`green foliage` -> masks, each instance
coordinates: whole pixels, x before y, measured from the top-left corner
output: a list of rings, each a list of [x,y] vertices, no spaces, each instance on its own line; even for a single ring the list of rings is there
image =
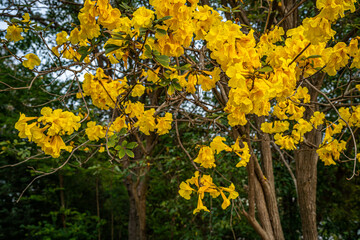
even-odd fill
[[[82,213],[69,209],[57,212],[50,212],[51,222],[45,221],[39,222],[38,225],[29,225],[24,227],[28,232],[27,239],[41,239],[46,240],[59,239],[79,239],[88,240],[97,239],[97,233],[100,227],[105,224],[105,219],[99,222],[97,216],[92,216],[87,213]],[[61,214],[67,219],[65,226],[59,227],[58,220]]]

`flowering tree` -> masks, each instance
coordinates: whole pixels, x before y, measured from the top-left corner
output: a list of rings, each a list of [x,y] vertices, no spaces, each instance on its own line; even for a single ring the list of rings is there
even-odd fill
[[[13,57],[36,75],[25,88],[30,89],[34,81],[40,81],[41,76],[62,71],[70,72],[72,78],[68,88],[64,90],[64,100],[74,95],[80,100],[76,105],[61,109],[42,108],[39,116],[27,116],[23,112],[15,126],[21,137],[33,142],[47,155],[57,158],[63,155],[67,158],[50,173],[45,173],[38,178],[59,170],[68,163],[76,152],[87,146],[96,148],[108,155],[110,161],[133,172],[125,178],[133,208],[133,238],[146,239],[145,208],[148,171],[152,164],[151,154],[161,135],[173,134],[194,168],[193,176],[179,184],[179,194],[185,199],[196,198],[198,203],[193,213],[209,212],[207,198],[221,198],[223,210],[231,205],[238,216],[243,214],[262,239],[284,239],[276,194],[273,166],[274,159],[279,158],[292,177],[297,195],[304,239],[317,239],[316,204],[317,162],[319,158],[326,166],[346,161],[354,165],[353,178],[356,173],[357,143],[354,132],[360,123],[360,110],[356,101],[360,88],[359,82],[360,53],[356,31],[349,31],[340,42],[333,28],[347,13],[354,13],[356,1],[319,0],[315,3],[318,14],[299,20],[298,13],[305,1],[297,3],[290,1],[268,2],[266,19],[253,23],[249,17],[251,3],[233,1],[223,2],[225,6],[217,10],[196,0],[150,1],[150,6],[135,9],[122,4],[123,11],[111,6],[107,0],[86,0],[78,15],[79,23],[71,32],[62,31],[56,35],[56,44],[43,37],[47,30],[31,22],[31,16],[25,13],[23,18],[10,22],[4,42],[5,46],[23,39],[23,32],[32,31],[43,41],[53,67],[42,69],[40,57],[33,53]],[[177,124],[184,121],[211,129],[206,139],[200,139],[196,157],[192,156],[195,150],[185,149]],[[247,172],[247,184],[236,186],[227,180],[227,172],[218,172],[216,167],[222,164],[224,156],[231,156],[233,160],[230,164],[235,168],[244,168]],[[90,104],[106,112],[101,122],[91,121]],[[238,188],[247,188],[247,199],[239,197]],[[80,105],[86,112],[74,114]],[[224,180],[217,183],[211,172]],[[8,85],[3,90],[17,89]],[[88,140],[82,141],[84,135]]]

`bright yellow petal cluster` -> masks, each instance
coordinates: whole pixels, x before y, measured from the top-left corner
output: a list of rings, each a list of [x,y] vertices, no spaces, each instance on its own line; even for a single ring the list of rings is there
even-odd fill
[[[135,29],[138,30],[142,27],[142,28],[146,28],[151,26],[152,22],[154,19],[154,12],[144,7],[139,7],[133,14],[133,16],[132,23]]]
[[[232,151],[232,150],[229,146],[222,142],[227,140],[224,137],[218,136],[213,139],[213,140],[210,144],[210,148],[217,154],[224,150],[228,152]]]
[[[105,138],[106,134],[106,127],[104,127],[100,125],[96,125],[96,123],[95,121],[91,121],[87,123],[87,127],[85,130],[86,135],[87,135],[89,140],[93,141],[97,141],[102,138]],[[108,133],[109,137],[111,135],[109,131]]]
[[[167,112],[164,117],[159,117],[155,120],[157,120],[157,126],[156,124],[157,132],[160,135],[164,135],[164,134],[168,133],[171,128],[171,123],[172,125],[173,118],[172,114]]]
[[[318,112],[314,112],[314,113],[310,120],[310,123],[314,125],[314,128],[316,128],[323,123],[325,118],[325,114],[317,111]]]
[[[251,156],[249,147],[247,143],[248,142],[243,142],[244,147],[241,148],[240,145],[240,138],[238,138],[235,143],[235,144],[231,146],[233,151],[242,159],[237,163],[236,167],[246,167],[248,162],[249,162]]]
[[[30,53],[24,56],[27,60],[25,60],[22,62],[23,66],[27,68],[32,69],[36,66],[40,65],[41,62],[37,55],[33,54],[34,53]]]
[[[289,128],[289,122],[287,121],[276,121],[274,122],[266,122],[262,123],[261,128],[261,129],[263,132],[271,134],[276,133],[284,132],[288,130]]]
[[[295,143],[298,143],[293,137],[289,136],[283,136],[282,134],[278,133],[274,136],[275,142],[275,143],[281,147],[281,149],[292,150],[296,149]]]
[[[133,125],[140,128],[138,129],[146,135],[150,135],[150,130],[151,132],[155,131],[156,127],[155,119],[154,114],[155,114],[155,110],[153,107],[152,109],[144,111],[143,114],[138,117],[138,121]]]
[[[106,110],[110,107],[115,109],[115,105],[117,97],[124,93],[128,88],[127,82],[126,78],[123,79],[113,80],[105,74],[103,69],[99,68],[98,67],[95,77],[89,73],[84,74],[84,81],[82,86],[83,88],[84,96],[91,96],[94,105],[100,108]]]
[[[53,110],[50,108],[46,107],[41,110],[42,117],[26,117],[25,114],[20,114],[20,117],[18,121],[15,125],[15,127],[19,132],[19,137],[23,138],[27,138],[31,141],[35,142],[44,152],[46,154],[50,155],[55,158],[58,158],[62,149],[69,152],[72,150],[72,146],[66,146],[60,135],[71,135],[73,132],[78,130],[80,126],[80,116],[75,116],[72,112],[64,111],[60,109]],[[38,120],[28,125],[27,122],[37,119]]]
[[[217,198],[220,194],[223,199],[222,208],[225,209],[230,205],[230,200],[235,199],[240,195],[235,191],[235,187],[232,182],[229,187],[218,187],[213,183],[213,179],[210,175],[206,175],[200,176],[198,171],[196,171],[193,177],[180,184],[179,194],[188,201],[191,197],[192,192],[197,192],[198,196],[198,200],[197,207],[193,212],[194,215],[202,210],[209,212],[208,208],[203,205],[202,199],[204,199],[205,193],[209,193],[212,198]],[[196,185],[198,191],[191,187],[191,185]],[[226,192],[230,195],[227,198],[224,192]]]
[[[316,7],[321,11],[319,15],[320,16],[328,19],[332,21],[336,21],[339,17],[343,17],[345,16],[344,12],[348,10],[352,12],[356,11],[355,10],[355,7],[354,2],[355,4],[356,0],[345,0],[341,1],[337,0],[317,0],[316,3]]]
[[[41,110],[41,114],[44,115],[38,119],[38,122],[42,122],[45,125],[50,125],[50,126],[47,133],[49,136],[60,135],[66,135],[64,134],[70,135],[75,131],[76,131],[80,128],[81,124],[79,123],[80,121],[80,116],[75,116],[72,112],[66,111],[62,111],[61,109],[57,109],[53,110],[49,107],[45,107]]]
[[[317,45],[317,44],[329,41],[335,34],[336,33],[335,31],[331,29],[331,22],[327,19],[323,17],[318,16],[311,18],[307,18],[303,20],[304,31],[304,35],[312,44]]]
[[[24,30],[16,25],[11,25],[7,28],[7,32],[5,36],[5,37],[7,40],[16,42],[24,39],[21,35],[21,32]]]
[[[210,147],[206,146],[201,147],[201,148],[197,157],[194,161],[195,162],[201,164],[199,165],[205,168],[209,168],[216,167],[215,161],[214,154],[213,150]]]
[[[336,164],[334,160],[339,160],[341,152],[346,149],[346,142],[344,141],[338,142],[338,140],[334,139],[334,140],[328,143],[321,146],[320,147],[316,152],[318,153],[320,160],[322,160],[323,161],[325,165],[334,165]]]
[[[61,45],[67,42],[68,40],[68,34],[64,31],[61,32],[56,35],[56,41],[57,45]]]

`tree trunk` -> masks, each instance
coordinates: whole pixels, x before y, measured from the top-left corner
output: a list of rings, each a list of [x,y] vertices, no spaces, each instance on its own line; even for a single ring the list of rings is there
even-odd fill
[[[255,154],[252,154],[248,166],[247,165],[249,187],[248,191],[249,195],[249,213],[245,215],[249,221],[254,227],[258,234],[264,239],[271,239],[281,240],[285,239],[283,233],[277,203],[273,173],[272,158],[269,138],[266,134],[258,138],[261,139],[261,158],[264,169],[264,173],[260,166],[257,158]],[[238,131],[234,131],[234,139],[244,135],[249,136],[249,129],[245,129],[244,127],[239,127]],[[261,124],[263,120],[262,118],[256,118],[257,123]],[[255,206],[257,211],[256,214],[259,219],[260,225],[255,218]],[[253,152],[250,142],[248,143],[251,152]]]
[[[321,132],[315,129],[304,136],[308,144],[302,143],[299,148],[295,153],[296,170],[298,191],[298,198],[299,208],[302,225],[303,238],[307,240],[314,240],[318,239],[316,216],[316,200],[317,178],[317,167],[318,155],[316,151],[321,142]],[[322,86],[324,75],[320,74],[313,78],[313,85],[319,89]],[[314,105],[307,108],[304,114],[304,119],[309,120],[313,113],[318,108]],[[316,102],[318,94],[311,86],[305,85],[309,91],[311,102]]]
[[[296,171],[298,187],[298,195],[299,209],[301,218],[303,238],[307,240],[314,240],[318,239],[317,231],[316,214],[316,196],[317,174],[317,164],[318,156],[315,149],[311,149],[306,146],[302,146],[295,154],[296,167]]]
[[[129,224],[128,228],[129,232],[129,240],[146,240],[146,197],[149,178],[149,166],[144,166],[132,170],[136,172],[136,175],[128,175],[125,181],[129,196],[130,201]],[[134,150],[135,158],[131,160],[135,162],[138,161],[143,160],[151,154],[158,140],[157,139],[156,134],[152,133],[148,136],[143,136],[145,143],[142,147],[138,147]],[[123,167],[127,167],[130,165],[130,159],[128,159]]]

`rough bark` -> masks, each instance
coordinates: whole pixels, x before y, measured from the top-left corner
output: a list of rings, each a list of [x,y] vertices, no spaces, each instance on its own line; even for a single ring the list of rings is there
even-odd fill
[[[284,237],[280,219],[280,215],[278,209],[275,188],[273,169],[272,151],[270,145],[270,138],[268,134],[259,134],[258,137],[261,141],[260,143],[261,155],[261,159],[263,167],[263,172],[258,172],[258,177],[263,186],[264,194],[268,208],[269,214],[273,229],[274,233],[275,239],[284,239]],[[259,129],[264,120],[264,117],[256,117],[256,121]]]
[[[260,150],[264,151],[262,157],[266,159],[261,161],[267,161],[266,166],[266,171],[270,179],[267,179],[260,167],[258,160],[254,154],[252,156],[247,166],[249,187],[248,192],[249,206],[249,210],[247,218],[254,227],[258,234],[264,239],[273,239],[280,240],[284,239],[277,203],[273,173],[270,144],[269,139],[266,142],[264,139],[264,147]],[[246,129],[241,127],[233,133],[235,139],[239,136],[248,135],[250,129]],[[260,221],[260,225],[255,218],[255,206],[257,211],[256,214]],[[253,152],[249,141],[250,152]],[[269,183],[271,179],[272,184]]]
[[[264,195],[263,190],[258,180],[256,179],[255,183],[256,195],[256,205],[258,210],[258,214],[257,214],[261,225],[268,234],[268,239],[274,240],[274,234],[268,211],[266,207],[266,204]]]
[[[299,207],[302,225],[302,230],[303,238],[307,240],[314,240],[318,239],[317,231],[316,214],[316,195],[317,173],[317,168],[316,168],[318,157],[315,149],[311,149],[306,146],[302,146],[296,153],[295,156],[296,166],[296,170],[298,186],[298,197]]]
[[[128,227],[129,235],[129,240],[147,240],[146,229],[146,197],[149,177],[148,174],[148,167],[141,167],[135,170],[137,174],[136,176],[128,176],[125,181],[129,196],[130,202],[129,223]],[[149,135],[151,136],[146,136],[145,139],[146,144],[143,150],[139,147],[134,150],[135,158],[131,161],[138,161],[145,158],[146,156],[150,155],[155,146],[157,142],[157,138],[154,133]],[[126,164],[129,165],[130,161],[129,159]]]
[[[314,240],[318,239],[316,216],[316,200],[317,178],[317,167],[318,155],[316,151],[321,142],[321,132],[315,129],[314,130],[306,134],[305,135],[306,142],[301,144],[299,148],[295,153],[296,170],[298,190],[298,198],[299,208],[302,226],[302,230],[303,238],[307,240]],[[307,108],[303,115],[305,119],[309,120],[313,113],[313,112],[317,110],[315,105]],[[324,75],[319,74],[318,76],[313,79],[313,85],[320,89],[322,84]],[[311,102],[316,102],[318,94],[317,92],[309,86],[305,86],[309,89],[309,93],[311,98]]]

